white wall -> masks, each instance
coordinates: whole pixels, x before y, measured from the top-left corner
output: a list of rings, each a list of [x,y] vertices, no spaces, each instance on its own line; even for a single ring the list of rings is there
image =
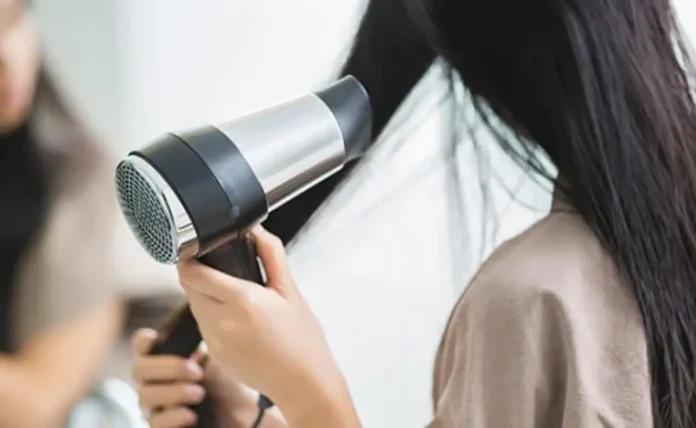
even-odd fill
[[[130,78],[127,94],[129,102],[128,127],[131,137],[126,144],[139,144],[164,130],[175,129],[203,122],[226,120],[248,111],[316,87],[319,82],[326,80],[341,48],[345,43],[356,12],[357,0],[330,2],[319,0],[257,0],[253,2],[221,0],[122,0],[127,6],[128,26],[125,32]]]
[[[125,10],[121,1],[105,0],[35,0],[34,2],[47,55],[50,68],[56,73],[58,82],[70,96],[71,100],[99,138],[112,143],[123,141],[127,134],[125,119],[126,106],[131,100],[125,97],[128,72],[126,65],[130,61],[124,45],[124,16]]]
[[[680,20],[684,30],[694,43],[696,40],[696,3],[691,0],[673,0],[674,5],[678,11]]]

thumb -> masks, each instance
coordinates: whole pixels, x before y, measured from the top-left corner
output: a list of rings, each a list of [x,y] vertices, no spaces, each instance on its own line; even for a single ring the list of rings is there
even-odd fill
[[[296,287],[291,274],[286,251],[281,240],[277,237],[269,232],[261,226],[257,226],[252,232],[256,247],[257,252],[262,262],[267,280],[267,287],[273,289],[286,298],[291,299],[299,297],[299,292]]]
[[[133,352],[137,355],[144,355],[148,353],[152,347],[157,337],[157,332],[151,329],[144,328],[138,330],[133,334],[132,341],[132,348]]]

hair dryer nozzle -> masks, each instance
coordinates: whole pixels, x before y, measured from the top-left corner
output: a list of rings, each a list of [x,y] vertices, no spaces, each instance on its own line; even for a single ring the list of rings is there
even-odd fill
[[[243,235],[248,228],[263,220],[268,213],[338,170],[349,161],[363,155],[371,141],[372,116],[369,97],[362,85],[351,75],[313,94],[306,94],[268,108],[216,126],[206,125],[183,132],[165,134],[149,145],[133,152],[118,166],[116,180],[120,204],[131,228],[142,244],[155,259],[165,263],[175,263],[179,258],[202,257],[222,245]]]
[[[327,106],[331,110],[337,121],[343,137],[347,161],[362,156],[372,141],[372,113],[369,95],[363,85],[354,76],[346,76],[334,84],[324,89],[316,94]]]

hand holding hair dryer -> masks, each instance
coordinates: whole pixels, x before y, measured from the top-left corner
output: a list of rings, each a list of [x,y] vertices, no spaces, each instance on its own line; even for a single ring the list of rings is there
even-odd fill
[[[172,264],[184,258],[198,258],[202,263],[231,275],[264,284],[254,246],[246,233],[255,225],[263,221],[271,211],[342,168],[345,163],[362,155],[372,141],[372,115],[369,97],[363,86],[353,76],[347,76],[319,92],[307,94],[232,121],[215,126],[205,126],[184,132],[167,134],[145,147],[130,153],[116,168],[116,184],[120,207],[132,231],[145,250],[158,262]],[[151,353],[156,354],[171,354],[188,357],[196,350],[202,339],[194,318],[186,305],[169,319]],[[215,427],[211,406],[205,402],[197,408],[199,427]]]

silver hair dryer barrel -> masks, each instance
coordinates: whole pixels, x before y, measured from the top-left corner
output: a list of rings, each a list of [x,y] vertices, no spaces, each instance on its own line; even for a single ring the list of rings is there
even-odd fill
[[[362,154],[371,141],[371,114],[369,98],[363,87],[355,78],[348,76],[320,92],[304,95],[284,103],[218,126],[206,126],[178,134],[168,134],[149,146],[131,153],[117,168],[116,177],[119,202],[132,231],[152,257],[162,263],[175,263],[179,258],[200,257],[223,243],[235,239],[266,217],[269,212],[338,170],[348,161]]]
[[[364,88],[355,78],[348,76],[321,91],[308,94],[233,121],[215,126],[205,126],[185,132],[167,134],[148,146],[133,152],[116,167],[116,186],[120,206],[132,231],[146,251],[157,261],[171,265],[181,259],[196,258],[206,265],[237,277],[263,284],[263,279],[253,244],[247,234],[250,228],[264,220],[271,211],[340,169],[347,162],[363,154],[372,139],[372,115],[369,98]],[[187,305],[169,319],[150,353],[190,356],[203,340],[193,315]],[[216,427],[213,404],[206,399],[195,410],[198,416],[198,427]]]

